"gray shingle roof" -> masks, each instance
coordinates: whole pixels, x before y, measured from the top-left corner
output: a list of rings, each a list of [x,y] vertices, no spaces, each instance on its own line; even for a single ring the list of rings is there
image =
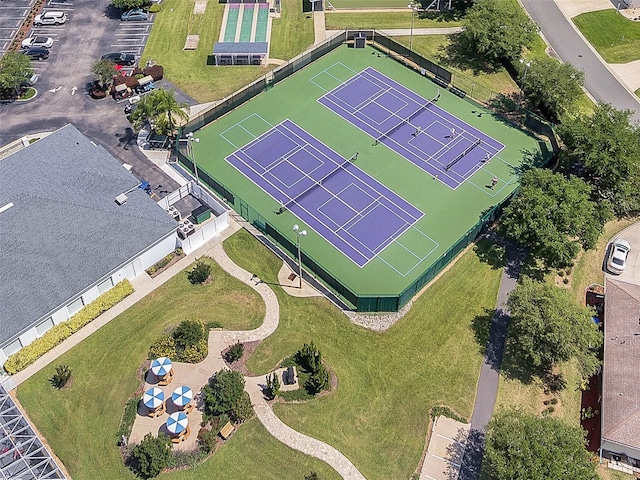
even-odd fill
[[[103,148],[94,144],[70,124],[0,161],[0,209],[11,202],[15,205],[0,214],[0,344],[4,343],[117,268],[175,230],[176,222],[145,193],[138,188],[127,194],[128,201],[119,207],[114,200],[117,195],[137,186],[140,182]]]
[[[615,280],[607,279],[606,286],[604,325],[604,355],[602,405],[602,435],[603,439],[640,449],[640,286]]]

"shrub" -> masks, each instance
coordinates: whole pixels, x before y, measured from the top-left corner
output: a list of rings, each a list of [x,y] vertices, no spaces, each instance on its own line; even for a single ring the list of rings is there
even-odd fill
[[[552,405],[556,405],[558,401],[557,398],[553,398],[550,400],[550,404]]]
[[[312,373],[309,379],[305,384],[304,387],[308,392],[312,394],[316,394],[329,387],[329,375],[326,369],[323,365],[320,365],[318,369]]]
[[[231,346],[226,354],[226,360],[230,363],[234,363],[232,362],[239,360],[243,356],[244,352],[244,344],[238,341],[238,342]]]
[[[253,416],[253,410],[250,399],[248,393],[243,391],[241,395],[235,400],[229,413],[229,415],[233,421],[237,423],[241,423],[249,419]]]
[[[211,266],[201,260],[197,260],[193,269],[188,272],[188,277],[189,281],[193,284],[201,284],[205,282],[209,278],[211,271]]]
[[[322,358],[321,353],[315,346],[313,342],[309,343],[310,344],[305,343],[301,349],[296,353],[295,358],[296,362],[306,369],[311,372],[315,372],[319,367],[322,363]]]
[[[157,13],[161,11],[161,5],[155,4],[153,5],[151,5],[148,10],[149,13]]]
[[[217,442],[217,433],[213,430],[201,428],[198,434],[198,444],[201,450],[207,453],[213,452],[216,446]]]
[[[205,405],[204,412],[212,416],[223,414],[227,414],[231,416],[231,412],[234,407],[235,403],[244,393],[245,380],[239,372],[228,370],[221,370],[212,376],[208,383],[202,389],[204,403]]]
[[[55,388],[60,389],[67,385],[71,377],[71,371],[68,365],[59,365],[55,367],[55,373],[50,380],[50,382]]]
[[[268,399],[273,399],[277,395],[279,391],[281,386],[280,381],[278,376],[275,372],[272,374],[266,376],[266,384],[267,386],[266,391],[266,395]]]
[[[569,278],[568,277],[564,277],[563,279],[563,283],[566,284],[570,283],[569,282]]]
[[[210,330],[213,329],[219,328],[223,328],[223,324],[221,322],[217,321],[210,321],[205,324],[206,328]]]
[[[433,406],[430,413],[431,418],[435,420],[439,416],[443,416],[458,421],[462,423],[468,423],[468,420],[452,411],[449,407],[443,406]]]
[[[176,355],[176,361],[187,363],[198,363],[205,359],[208,354],[208,343],[206,339],[203,339],[197,344],[187,348],[181,352]]]
[[[307,475],[305,475],[304,480],[320,480],[320,478],[316,472],[312,471]]]
[[[198,320],[185,320],[181,322],[173,333],[173,338],[177,347],[180,349],[185,349],[193,346],[197,344],[205,338],[205,328],[202,322]]]
[[[122,442],[122,437],[128,438],[132,430],[133,425],[137,414],[138,404],[140,400],[140,397],[135,397],[128,400],[125,406],[119,429],[117,433],[117,438],[118,442]]]
[[[150,348],[148,358],[153,359],[161,357],[166,357],[172,359],[176,359],[176,348],[173,336],[167,333],[163,333]]]
[[[158,476],[162,470],[168,466],[172,460],[171,447],[171,440],[166,434],[160,433],[158,437],[154,437],[151,433],[147,433],[141,443],[133,448],[131,452],[131,458],[133,461],[131,466],[138,475],[144,478],[150,478]]]
[[[134,291],[128,280],[124,280],[83,308],[68,320],[53,327],[40,337],[8,358],[4,365],[4,369],[10,374],[14,374],[22,370],[34,362],[44,354],[56,346],[106,311],[120,302]]]

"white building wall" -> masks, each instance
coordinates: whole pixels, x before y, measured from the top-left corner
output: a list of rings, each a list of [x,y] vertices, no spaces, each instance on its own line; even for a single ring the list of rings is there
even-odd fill
[[[115,272],[111,277],[114,285],[125,279],[131,279],[140,274],[144,273],[145,269],[154,264],[176,248],[176,235],[174,233],[135,259],[124,267]],[[74,297],[65,302],[65,305],[51,315],[54,325],[58,324],[69,319],[71,315],[69,313],[67,305],[79,297]],[[38,336],[35,325],[23,333],[19,337],[20,341],[23,347],[34,341]],[[85,305],[93,301],[99,296],[96,284],[83,293],[82,297]],[[7,359],[7,356],[2,348],[0,348],[0,368]],[[101,279],[99,283],[105,280]]]
[[[635,459],[640,459],[640,449],[610,441],[602,439],[602,444],[601,446],[603,450],[619,455],[623,454]]]

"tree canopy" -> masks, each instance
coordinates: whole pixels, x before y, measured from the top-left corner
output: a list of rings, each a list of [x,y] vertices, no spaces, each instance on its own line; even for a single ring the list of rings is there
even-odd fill
[[[539,375],[549,372],[556,363],[575,358],[578,362],[581,373],[584,379],[594,374],[600,365],[598,351],[603,341],[602,335],[592,320],[593,311],[587,307],[576,304],[563,289],[544,283],[536,282],[524,276],[522,282],[518,284],[509,297],[507,304],[511,312],[511,319],[506,348],[520,365],[526,365]]]
[[[189,116],[184,110],[189,106],[186,104],[177,102],[175,98],[175,92],[162,89],[157,89],[144,96],[137,104],[135,109],[131,115],[131,121],[136,129],[141,128],[144,123],[148,121],[156,132],[169,135],[173,134],[177,120],[188,120]]]
[[[592,116],[582,116],[567,120],[557,129],[566,147],[563,159],[569,163],[579,163],[584,169],[584,179],[594,187],[594,196],[599,200],[608,200],[618,216],[637,214],[640,210],[640,127],[630,122],[632,112],[628,110],[620,111],[608,104],[598,104]]]
[[[457,41],[468,54],[494,65],[504,60],[513,60],[519,57],[523,47],[531,46],[537,31],[537,25],[531,20],[517,3],[507,0],[477,0],[468,10],[463,20],[464,30],[455,36]]]
[[[124,10],[128,10],[143,7],[149,4],[149,0],[112,0],[112,5],[117,8]]]
[[[607,202],[598,203],[591,201],[591,187],[578,177],[567,178],[550,170],[534,168],[523,174],[521,178],[521,188],[515,199],[505,208],[501,224],[504,233],[529,249],[530,253],[534,258],[543,262],[548,267],[557,268],[569,266],[581,248],[589,249],[594,247],[606,221],[611,217],[611,211]]]
[[[94,74],[95,78],[98,82],[103,90],[107,90],[113,82],[113,78],[117,71],[114,64],[111,60],[105,59],[99,59],[93,66],[92,71]]]
[[[214,416],[225,414],[236,421],[241,422],[251,417],[253,412],[248,394],[244,390],[245,380],[239,372],[228,370],[220,370],[210,379],[208,384],[203,387],[203,398],[205,405],[205,413]]]
[[[539,107],[553,120],[557,120],[559,116],[567,112],[575,101],[583,94],[582,87],[584,83],[584,73],[568,63],[562,63],[550,57],[543,57],[530,63],[530,67],[526,68],[526,78],[524,78],[525,68],[520,73],[520,83],[523,87],[524,94],[529,102],[535,106]]]
[[[34,72],[29,59],[26,55],[18,52],[6,52],[0,59],[0,89],[13,95],[17,95],[22,84],[32,76]]]
[[[143,440],[131,450],[131,456],[133,460],[132,468],[143,478],[150,478],[158,476],[162,470],[168,466],[172,458],[171,449],[171,440],[167,435],[161,432],[158,437],[154,437],[151,433],[146,434]]]
[[[584,431],[578,426],[569,425],[551,417],[541,418],[515,410],[506,410],[497,413],[490,422],[487,428],[486,445],[482,469],[491,479],[498,480],[595,480],[599,478],[589,454],[585,448]]]

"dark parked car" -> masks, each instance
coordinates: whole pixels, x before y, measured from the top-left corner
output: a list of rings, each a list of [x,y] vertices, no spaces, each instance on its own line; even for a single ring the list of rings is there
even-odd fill
[[[121,16],[121,21],[144,21],[148,20],[149,16],[144,10],[140,9],[133,9],[123,13]]]
[[[42,47],[33,47],[20,51],[25,55],[26,55],[32,59],[37,59],[41,61],[47,59],[49,56],[49,49]]]
[[[109,60],[118,65],[129,66],[134,65],[136,61],[135,55],[129,53],[117,52],[106,54],[101,57],[102,60]]]

